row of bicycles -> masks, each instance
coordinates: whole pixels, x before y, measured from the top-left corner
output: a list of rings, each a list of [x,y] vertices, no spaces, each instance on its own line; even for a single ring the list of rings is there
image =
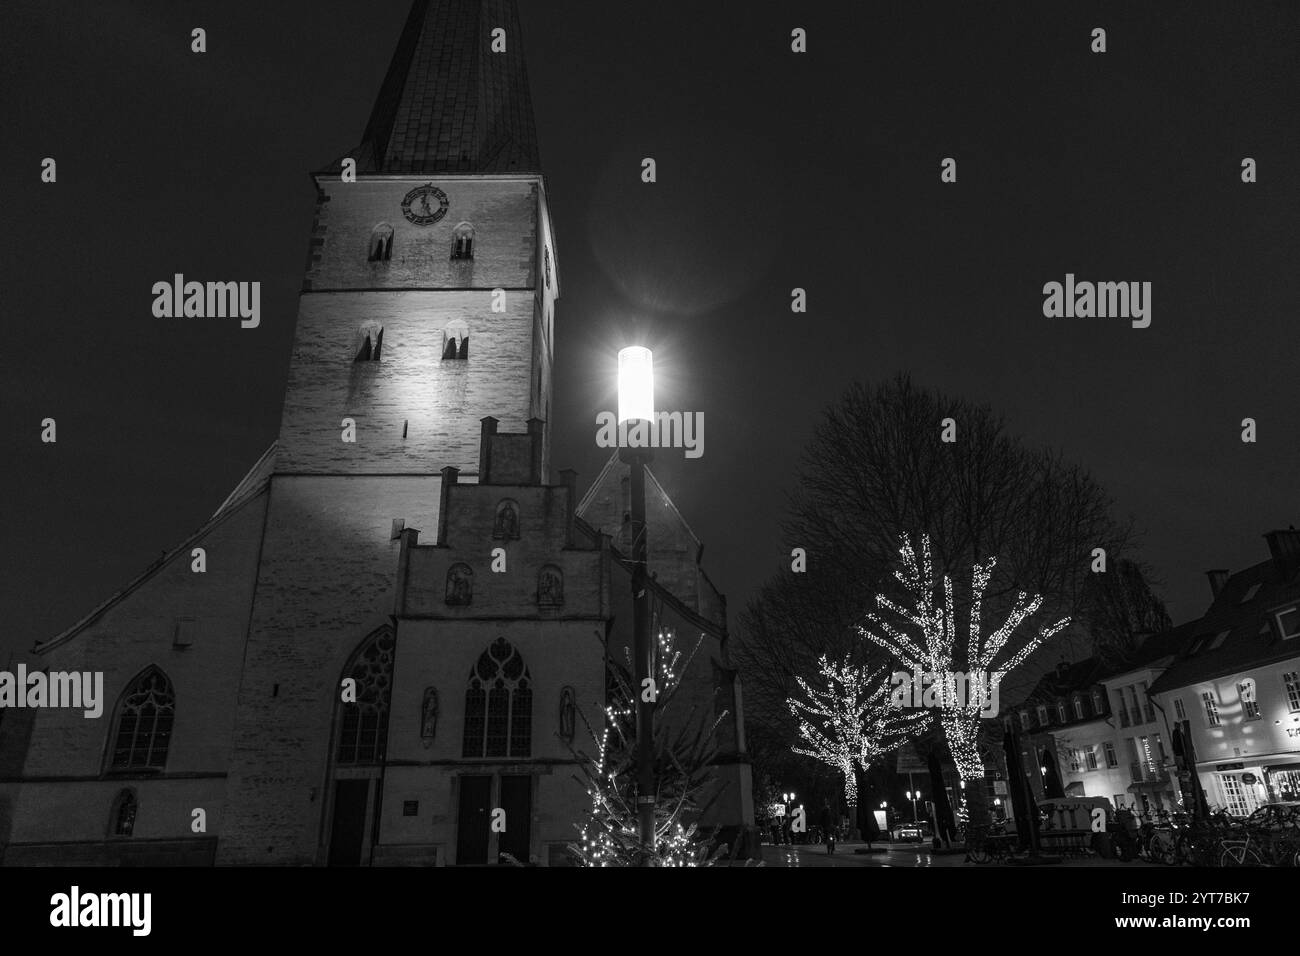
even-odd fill
[[[1248,817],[1234,817],[1220,811],[1201,821],[1193,821],[1187,814],[1163,812],[1142,819],[1122,809],[1107,821],[1109,853],[1122,862],[1138,860],[1172,866],[1227,867],[1260,866],[1300,867],[1300,806],[1265,805]],[[1005,862],[1024,852],[1016,835],[1006,832],[1004,823],[970,828],[965,835],[967,861],[978,864]],[[1102,845],[1101,834],[1092,834],[1092,840],[1073,849],[1090,854]]]
[[[1297,808],[1265,805],[1247,817],[1232,817],[1221,810],[1202,821],[1193,821],[1186,814],[1162,812],[1153,819],[1138,820],[1125,810],[1118,813],[1111,834],[1111,847],[1116,858],[1125,861],[1139,859],[1171,866],[1182,865],[1209,867],[1270,866],[1300,867],[1300,812]]]

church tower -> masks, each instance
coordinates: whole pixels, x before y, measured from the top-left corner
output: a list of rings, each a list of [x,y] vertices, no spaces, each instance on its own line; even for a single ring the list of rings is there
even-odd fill
[[[437,529],[443,468],[456,468],[462,485],[477,481],[482,418],[493,417],[515,431],[540,432],[542,478],[548,474],[554,303],[559,293],[555,254],[514,0],[415,0],[360,144],[315,174],[316,211],[278,442],[264,463],[270,490],[238,702],[218,863],[318,864],[331,827],[361,827],[379,811],[388,701],[362,701],[358,712],[343,712],[339,689],[346,675],[369,668],[391,669],[393,586],[401,529]]]
[[[631,576],[616,455],[581,499],[573,471],[550,484],[549,438],[556,261],[514,0],[415,0],[360,143],[315,174],[316,210],[278,438],[206,523],[75,624],[34,648],[30,670],[102,673],[104,705],[96,718],[62,707],[6,711],[0,731],[0,865],[423,865],[524,861],[560,865],[590,799],[574,778],[577,717],[605,707],[607,654],[623,660],[632,642]],[[695,712],[719,719],[718,797],[699,824],[728,847],[753,847],[753,813],[740,684],[728,658],[725,602],[701,568],[702,545],[658,483],[651,481],[652,626],[700,648],[681,685]]]

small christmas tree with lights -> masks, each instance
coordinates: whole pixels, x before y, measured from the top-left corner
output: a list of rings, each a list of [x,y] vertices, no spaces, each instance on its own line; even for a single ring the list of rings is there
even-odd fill
[[[582,866],[707,866],[725,851],[725,847],[714,848],[698,830],[697,820],[720,794],[711,765],[717,753],[716,732],[725,712],[710,722],[697,718],[693,707],[680,722],[669,719],[684,674],[703,641],[703,634],[683,663],[671,629],[661,629],[656,643],[654,669],[657,692],[653,725],[656,779],[654,845],[649,851],[640,842],[637,807],[636,696],[630,666],[612,660],[608,662],[607,704],[598,727],[579,712],[594,747],[591,753],[570,749],[581,762],[581,781],[592,801],[589,817],[577,826],[579,839],[567,847],[572,858]]]

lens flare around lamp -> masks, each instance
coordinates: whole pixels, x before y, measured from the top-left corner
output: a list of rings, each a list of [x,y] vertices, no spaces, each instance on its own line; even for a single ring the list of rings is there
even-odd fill
[[[654,396],[653,361],[651,349],[634,346],[621,349],[618,355],[618,423],[640,420],[654,421]]]

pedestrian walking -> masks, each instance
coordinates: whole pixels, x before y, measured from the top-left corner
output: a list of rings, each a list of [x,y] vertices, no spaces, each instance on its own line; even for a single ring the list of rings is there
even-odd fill
[[[819,825],[822,830],[823,839],[826,845],[828,855],[833,854],[835,849],[835,840],[834,817],[827,801],[824,802],[819,814]]]

